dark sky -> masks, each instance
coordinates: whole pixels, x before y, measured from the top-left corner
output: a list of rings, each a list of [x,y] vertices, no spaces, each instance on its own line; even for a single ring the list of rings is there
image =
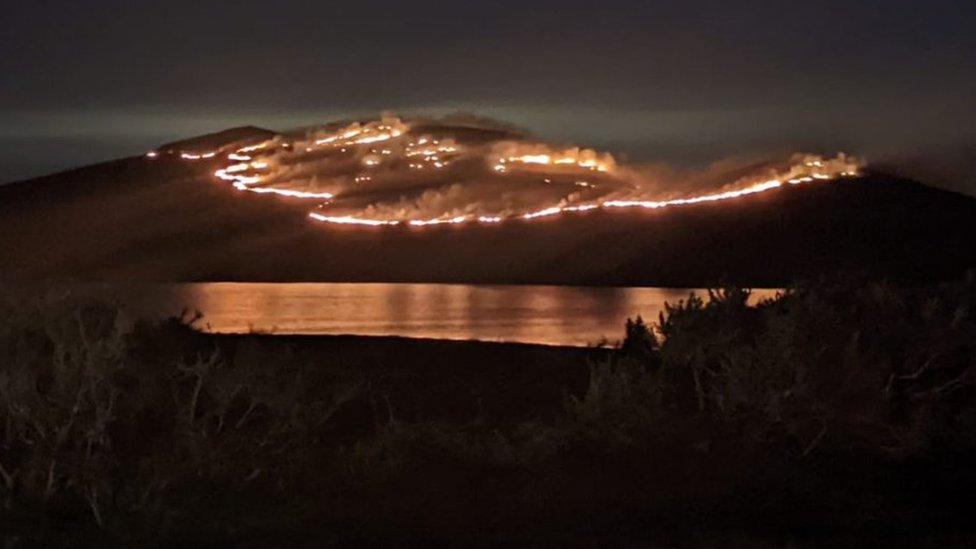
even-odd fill
[[[700,162],[728,155],[799,148],[855,151],[878,163],[893,160],[935,166],[952,176],[940,183],[975,192],[976,94],[976,4],[973,0],[783,1],[463,1],[249,1],[5,1],[0,28],[0,181],[139,152],[162,141],[248,122],[279,129],[389,109],[409,114],[467,111],[498,117],[535,130],[541,137],[607,148],[637,160]]]

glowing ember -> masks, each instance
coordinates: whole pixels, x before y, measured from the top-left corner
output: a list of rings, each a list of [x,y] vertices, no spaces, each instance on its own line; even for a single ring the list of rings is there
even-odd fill
[[[421,226],[445,224],[458,224],[469,220],[470,216],[458,216],[453,218],[443,219],[417,220],[410,220],[409,224],[413,226]]]
[[[547,146],[539,144],[529,144],[513,142],[501,142],[494,147],[494,152],[498,156],[494,168],[497,172],[505,172],[518,166],[523,167],[572,167],[601,172],[611,172],[615,167],[615,163],[612,157],[606,153],[602,155],[592,150],[582,149],[576,147],[562,150],[550,151]]]
[[[237,183],[235,188],[261,194],[269,193],[287,197],[309,199],[323,199],[327,200],[333,197],[332,193],[323,192],[321,193],[262,187],[252,187],[242,183]]]
[[[390,140],[401,136],[409,129],[398,117],[384,116],[380,120],[362,124],[356,122],[331,134],[313,139],[312,144],[305,147],[308,152],[314,148],[328,145],[333,146],[351,146],[377,143]]]
[[[197,153],[190,153],[184,152],[180,154],[180,157],[185,160],[196,160],[209,159],[213,158],[217,156],[217,151],[209,151],[211,152]]]
[[[249,146],[244,147],[240,149],[238,149],[237,153],[240,154],[257,151],[264,149],[268,145],[265,141],[264,143],[260,143],[255,145]]]
[[[308,216],[316,221],[320,221],[338,224],[365,225],[369,226],[398,225],[399,221],[360,219],[347,216],[340,216],[332,217],[312,212]]]

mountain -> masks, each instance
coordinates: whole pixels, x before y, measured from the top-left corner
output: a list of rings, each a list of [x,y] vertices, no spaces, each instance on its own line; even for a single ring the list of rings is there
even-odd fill
[[[363,227],[314,223],[309,218],[307,200],[242,192],[213,177],[213,164],[181,162],[176,152],[192,147],[206,149],[229,139],[265,139],[272,133],[258,128],[241,128],[161,147],[158,158],[128,158],[0,187],[0,279],[43,279],[195,281],[384,281],[693,286],[730,282],[756,286],[780,286],[796,279],[838,271],[859,271],[905,281],[927,281],[952,277],[976,266],[976,202],[974,198],[869,171],[837,182],[783,187],[735,199],[651,210],[607,209],[568,213],[529,222],[517,219],[489,225]]]

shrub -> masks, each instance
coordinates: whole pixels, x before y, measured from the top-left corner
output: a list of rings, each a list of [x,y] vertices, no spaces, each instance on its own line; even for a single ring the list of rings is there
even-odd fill
[[[148,348],[143,338],[170,337],[174,322],[163,323],[156,329],[142,324],[132,335],[123,332],[116,307],[103,304],[81,304],[71,300],[44,299],[0,304],[0,495],[4,508],[48,507],[70,512],[83,505],[100,527],[113,515],[119,516],[155,507],[168,492],[196,482],[225,482],[240,486],[261,480],[281,487],[309,469],[310,454],[333,415],[358,394],[361,384],[356,378],[324,386],[308,383],[309,367],[274,368],[271,364],[231,366],[214,347],[186,355],[178,353],[166,367],[159,367],[158,356],[140,354]],[[192,335],[186,326],[178,323],[187,337]]]
[[[590,437],[604,438],[614,446],[628,445],[637,434],[645,434],[659,425],[664,418],[663,401],[665,387],[659,370],[651,368],[636,359],[626,356],[619,359],[611,359],[591,364],[589,382],[586,392],[580,397],[569,395],[566,401],[567,419],[580,425]]]
[[[241,361],[246,345],[225,357],[209,338],[186,327],[200,318],[188,316],[161,323],[141,323],[126,333],[113,306],[64,300],[0,302],[0,499],[6,511],[54,510],[100,525],[119,524],[129,517],[148,521],[209,503],[206,492],[308,494],[332,482],[370,512],[369,494],[394,495],[410,510],[426,498],[461,498],[469,486],[494,486],[501,501],[510,496],[543,503],[530,508],[544,514],[553,500],[574,492],[586,504],[591,489],[601,490],[603,501],[612,502],[623,491],[643,502],[642,490],[673,497],[721,497],[740,487],[748,472],[776,469],[792,483],[803,469],[818,477],[823,463],[850,463],[857,474],[873,471],[878,464],[928,460],[934,464],[968,462],[976,453],[976,275],[959,283],[910,289],[856,278],[827,279],[796,286],[775,299],[750,306],[748,290],[719,289],[668,305],[656,326],[628,319],[622,345],[611,357],[591,363],[586,391],[565,397],[563,415],[551,423],[527,420],[513,428],[474,423],[401,423],[393,419],[363,437],[338,439],[330,426],[339,412],[365,390],[358,374],[323,375],[321,368],[294,357],[265,356]],[[358,421],[371,425],[366,401]],[[818,456],[827,458],[807,470],[800,467]],[[441,488],[457,480],[456,492]],[[379,484],[395,490],[371,492]]]
[[[694,297],[668,309],[661,317],[660,330],[664,338],[660,353],[669,395],[677,408],[720,420],[741,422],[757,437],[780,433],[792,438],[801,454],[809,453],[829,435],[839,442],[897,454],[915,453],[952,430],[944,422],[968,421],[973,409],[961,396],[973,393],[976,329],[971,314],[974,297],[973,282],[932,288],[902,288],[856,279],[841,279],[796,287],[778,299],[751,307],[746,304],[747,293],[738,290],[710,292],[708,303]]]
[[[743,443],[785,444],[802,457],[830,442],[833,448],[858,448],[895,457],[911,456],[938,446],[975,448],[976,407],[972,398],[976,395],[976,326],[972,315],[976,285],[972,276],[962,283],[924,288],[902,288],[855,278],[826,279],[792,288],[777,298],[749,306],[749,291],[734,288],[708,291],[707,301],[694,294],[675,304],[668,304],[659,319],[660,344],[640,318],[627,322],[625,341],[614,358],[592,365],[589,385],[583,396],[567,398],[567,419],[620,445],[657,436],[672,426],[716,434],[718,428]]]

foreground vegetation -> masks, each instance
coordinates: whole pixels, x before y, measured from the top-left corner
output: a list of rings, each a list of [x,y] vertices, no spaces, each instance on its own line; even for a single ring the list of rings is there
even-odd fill
[[[193,317],[124,328],[114,307],[62,299],[6,299],[0,312],[0,528],[6,546],[111,544],[242,543],[257,545],[425,541],[477,544],[512,542],[528,544],[782,542],[927,539],[950,543],[973,539],[967,512],[976,483],[976,276],[952,284],[908,288],[857,279],[835,279],[797,286],[778,298],[749,307],[747,290],[723,289],[671,305],[654,326],[628,320],[624,342],[612,352],[591,351],[588,383],[559,387],[565,398],[550,411],[532,410],[516,421],[503,421],[485,411],[487,399],[518,410],[519,404],[496,379],[472,392],[470,412],[418,413],[435,401],[405,406],[395,393],[409,364],[384,364],[400,377],[379,377],[327,354],[310,361],[291,346],[261,353],[265,340],[231,354],[211,337],[192,331]]]

